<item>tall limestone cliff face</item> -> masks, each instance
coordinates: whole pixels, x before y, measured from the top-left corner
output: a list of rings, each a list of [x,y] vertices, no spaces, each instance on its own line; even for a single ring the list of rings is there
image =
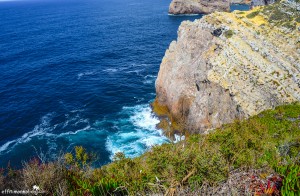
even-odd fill
[[[218,127],[225,123],[229,123],[238,118],[246,118],[265,110],[281,104],[289,103],[300,100],[300,16],[295,3],[283,2],[264,7],[258,7],[248,12],[218,13],[213,13],[193,22],[184,21],[179,28],[177,41],[172,42],[162,61],[156,83],[156,107],[162,106],[167,107],[172,119],[182,123],[190,132],[202,133],[209,129]]]
[[[172,14],[206,14],[211,13],[217,11],[230,11],[230,4],[229,0],[173,0],[170,5],[169,8],[169,13]]]

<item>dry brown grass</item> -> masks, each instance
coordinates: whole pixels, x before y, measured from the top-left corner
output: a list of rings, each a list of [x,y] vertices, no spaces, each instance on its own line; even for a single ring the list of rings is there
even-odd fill
[[[3,190],[5,188],[4,184],[4,180],[5,178],[2,171],[0,171],[0,190]]]
[[[68,190],[67,183],[65,177],[65,167],[60,161],[47,163],[48,164],[40,164],[38,160],[34,159],[28,163],[25,163],[23,167],[24,167],[22,171],[22,178],[24,182],[24,188],[28,189],[32,189],[33,185],[38,185],[41,189],[42,190],[47,190],[48,195],[66,195],[68,194]]]

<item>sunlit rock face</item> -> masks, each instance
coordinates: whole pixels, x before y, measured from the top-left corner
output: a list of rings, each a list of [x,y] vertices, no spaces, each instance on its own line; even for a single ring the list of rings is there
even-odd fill
[[[230,10],[230,4],[248,4],[254,7],[255,6],[259,6],[268,5],[273,3],[277,0],[172,0],[172,1],[169,7],[169,13],[177,15],[182,14],[208,14],[217,11],[229,12]]]
[[[230,13],[216,12],[193,22],[183,22],[179,28],[177,41],[173,41],[166,52],[161,64],[156,84],[157,102],[163,106],[167,106],[173,118],[184,123],[186,128],[191,132],[203,133],[207,130],[218,127],[225,123],[229,123],[236,119],[246,118],[278,105],[300,100],[300,19],[296,9],[298,4],[291,2],[283,2],[264,7],[258,7],[248,12],[237,11]]]
[[[169,13],[172,14],[206,14],[211,13],[217,11],[230,11],[230,4],[229,0],[173,0],[170,5],[169,8]]]

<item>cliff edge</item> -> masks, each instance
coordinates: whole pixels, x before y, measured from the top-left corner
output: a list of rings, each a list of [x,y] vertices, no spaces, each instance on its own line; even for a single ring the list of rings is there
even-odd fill
[[[264,7],[259,7],[247,12],[236,11],[231,13],[216,12],[193,22],[187,21],[183,22],[179,28],[177,41],[171,43],[162,61],[156,82],[156,91],[157,95],[154,107],[163,108],[171,119],[169,123],[176,122],[182,125],[180,129],[186,129],[194,133],[202,133],[209,129],[217,128],[223,124],[232,122],[236,119],[247,118],[267,109],[273,108],[277,105],[300,101],[300,25],[299,4],[292,1],[283,1]]]

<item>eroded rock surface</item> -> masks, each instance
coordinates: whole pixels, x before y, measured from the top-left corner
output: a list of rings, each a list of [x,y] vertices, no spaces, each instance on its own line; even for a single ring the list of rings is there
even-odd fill
[[[157,101],[161,106],[167,106],[172,117],[178,121],[184,122],[185,128],[192,132],[202,133],[209,129],[218,127],[225,123],[229,123],[238,118],[246,118],[265,110],[281,104],[289,103],[300,100],[300,17],[294,3],[283,2],[265,7],[259,7],[247,12],[220,13],[216,12],[193,22],[183,22],[179,28],[177,41],[171,43],[162,61],[156,83]]]
[[[233,4],[251,4],[251,0],[230,0],[230,3]]]
[[[259,6],[268,5],[273,3],[277,0],[172,0],[172,1],[169,7],[169,13],[177,15],[182,14],[208,14],[217,11],[229,12],[230,10],[230,4],[248,4],[254,7]]]
[[[271,4],[275,3],[276,0],[252,0],[250,4],[253,6],[262,6]]]
[[[230,0],[230,3],[235,4],[249,4],[253,6],[262,6],[272,4],[276,2],[278,0]]]
[[[217,11],[230,11],[230,4],[229,0],[173,0],[170,5],[169,8],[169,13],[172,14],[206,14],[211,13]]]

